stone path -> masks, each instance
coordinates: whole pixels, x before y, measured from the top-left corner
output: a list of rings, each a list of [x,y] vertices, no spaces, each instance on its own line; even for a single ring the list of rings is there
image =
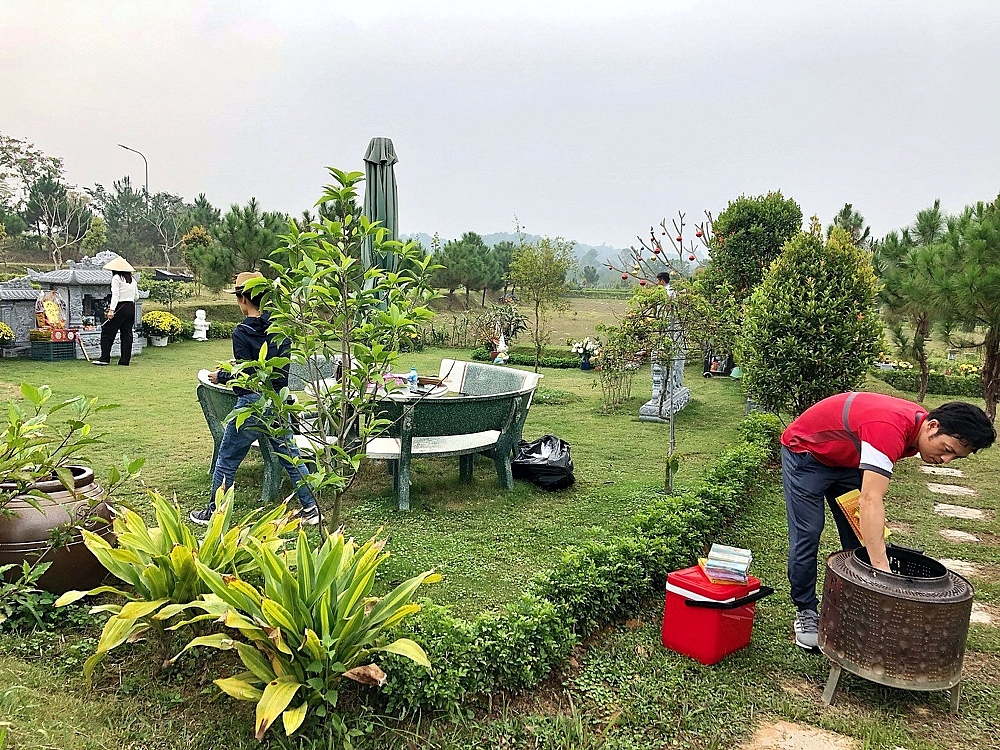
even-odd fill
[[[938,514],[957,518],[970,519],[984,519],[984,512],[979,509],[942,503],[935,503],[934,508],[934,512]]]
[[[748,743],[739,746],[741,750],[855,750],[859,744],[849,737],[814,727],[783,721],[761,725]]]
[[[920,469],[923,473],[940,476],[961,477],[965,477],[964,472],[960,469],[928,465],[921,465]]]
[[[939,532],[944,538],[950,541],[962,543],[976,543],[980,542],[979,537],[973,534],[959,530],[947,529],[941,529]]]
[[[927,483],[927,487],[932,493],[954,496],[976,496],[978,493],[974,489],[958,485],[935,483]]]
[[[978,567],[973,563],[957,559],[943,558],[938,561],[943,564],[948,569],[964,577],[976,576],[978,572]]]

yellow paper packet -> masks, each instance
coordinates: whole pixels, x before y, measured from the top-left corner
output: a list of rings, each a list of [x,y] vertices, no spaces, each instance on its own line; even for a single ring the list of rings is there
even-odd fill
[[[860,526],[860,510],[859,506],[860,490],[854,489],[836,498],[836,501],[845,514],[853,530],[860,541],[864,542]],[[884,530],[884,540],[888,540],[891,533],[887,526]]]

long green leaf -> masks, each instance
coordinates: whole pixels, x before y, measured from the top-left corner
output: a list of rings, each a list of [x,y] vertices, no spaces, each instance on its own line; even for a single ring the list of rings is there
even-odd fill
[[[220,679],[214,680],[214,684],[227,694],[239,700],[248,701],[257,701],[262,697],[263,691],[259,688],[252,685],[244,680],[232,677],[230,678]]]
[[[290,736],[299,729],[306,717],[308,709],[308,702],[304,701],[301,705],[293,709],[288,709],[282,713],[282,718],[286,736]]]
[[[420,645],[410,639],[401,638],[388,645],[383,647],[370,649],[373,651],[381,651],[396,654],[410,659],[416,663],[429,669],[431,668],[431,664],[426,654]]]
[[[268,683],[256,707],[255,735],[258,740],[262,740],[271,724],[284,712],[301,685],[293,676],[282,676]]]

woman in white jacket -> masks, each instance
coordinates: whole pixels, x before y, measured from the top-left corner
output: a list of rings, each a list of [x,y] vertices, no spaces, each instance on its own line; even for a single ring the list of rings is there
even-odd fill
[[[135,303],[138,297],[138,288],[133,276],[134,268],[122,258],[118,257],[106,264],[103,269],[112,271],[112,279],[111,283],[112,297],[107,313],[107,320],[103,323],[101,333],[101,357],[93,361],[93,365],[110,365],[111,351],[116,336],[120,330],[121,336],[119,365],[127,367],[130,363],[133,340],[133,331],[135,323]]]

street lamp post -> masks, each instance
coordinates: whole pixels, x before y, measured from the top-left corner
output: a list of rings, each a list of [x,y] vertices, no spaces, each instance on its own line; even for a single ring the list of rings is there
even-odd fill
[[[118,145],[122,148],[133,152],[139,154],[143,158],[145,166],[145,194],[148,201],[149,195],[148,168],[148,162],[145,156],[139,151],[135,149],[119,143]]]

